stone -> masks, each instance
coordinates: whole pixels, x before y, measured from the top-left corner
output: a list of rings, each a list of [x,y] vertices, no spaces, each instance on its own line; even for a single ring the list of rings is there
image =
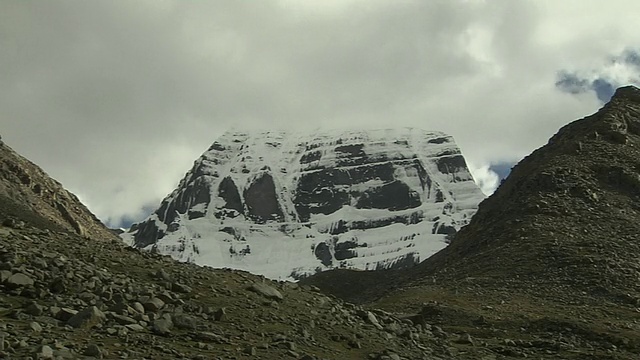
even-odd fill
[[[5,283],[6,286],[11,289],[28,286],[32,286],[34,285],[34,281],[32,278],[25,274],[21,273],[15,273],[6,280]]]
[[[172,281],[171,277],[164,268],[160,268],[160,269],[156,271],[155,276],[157,279],[167,281],[169,282]]]
[[[470,334],[466,333],[460,335],[456,341],[457,343],[462,344],[474,345],[474,343],[473,339]]]
[[[171,292],[167,291],[164,291],[164,292],[157,294],[156,293],[156,297],[163,301],[166,304],[170,304],[174,302],[176,300],[175,299]]]
[[[371,312],[370,311],[366,311],[364,314],[364,316],[365,320],[376,327],[377,329],[382,330],[383,328],[380,324],[378,320],[375,315]]]
[[[196,319],[192,316],[184,314],[175,314],[171,316],[172,321],[175,327],[179,329],[194,330],[197,328],[197,323]]]
[[[96,295],[93,294],[85,291],[77,295],[78,298],[86,302],[90,302],[95,300],[96,299]]]
[[[8,343],[7,338],[9,337],[9,333],[8,333],[4,331],[0,331],[0,351],[5,351],[5,350],[8,346],[7,347]]]
[[[148,322],[152,320],[152,316],[154,320],[156,318],[153,313],[147,314],[149,315],[145,314],[136,313],[133,317],[136,321],[143,321]]]
[[[270,286],[263,283],[253,283],[248,289],[252,291],[262,295],[267,298],[278,300],[283,300],[284,298],[282,294],[276,289]]]
[[[26,225],[24,221],[13,218],[7,218],[3,220],[2,224],[3,226],[19,230],[24,229]]]
[[[66,292],[67,290],[67,284],[65,279],[61,277],[56,277],[50,282],[49,286],[49,290],[53,293],[61,294]]]
[[[173,324],[171,320],[165,318],[161,318],[159,319],[155,319],[152,323],[151,330],[156,334],[165,336],[170,334],[173,327]]]
[[[201,341],[212,342],[216,343],[223,344],[229,343],[229,340],[222,336],[211,332],[197,332],[195,338]]]
[[[34,267],[41,269],[47,269],[48,265],[47,261],[44,259],[40,258],[36,258],[31,260]]]
[[[52,348],[50,346],[46,345],[40,345],[36,350],[34,354],[37,360],[38,359],[54,359],[54,352]]]
[[[178,283],[173,283],[172,286],[172,291],[180,293],[189,293],[193,290],[190,287],[184,284]]]
[[[29,325],[29,327],[32,331],[36,333],[40,333],[43,330],[41,325],[37,322],[31,322]]]
[[[9,270],[0,270],[0,283],[4,283],[13,275],[11,271]]]
[[[24,312],[30,315],[35,316],[39,316],[43,314],[44,312],[44,307],[34,302],[33,302],[24,309]]]
[[[78,313],[76,310],[67,308],[63,308],[51,307],[50,310],[54,318],[65,322],[72,318],[72,317]]]
[[[66,347],[62,347],[54,349],[54,357],[56,360],[61,359],[75,359],[77,358],[77,354],[76,354],[70,349]]]
[[[72,317],[67,321],[67,324],[75,328],[83,328],[88,329],[102,324],[106,319],[106,315],[95,306],[91,306],[79,312]]]
[[[226,319],[226,310],[224,307],[217,310],[213,313],[214,320],[217,321],[225,321]]]
[[[134,324],[138,323],[139,322],[135,319],[127,316],[117,314],[113,314],[112,317],[117,323],[121,325]]]
[[[138,332],[143,331],[144,329],[144,327],[139,324],[127,324],[129,325],[125,325],[125,328],[131,331]]]
[[[244,351],[247,355],[254,356],[257,354],[257,351],[255,347],[253,346],[247,346]]]
[[[119,302],[109,308],[108,310],[117,314],[121,315],[125,315],[129,314],[129,311],[130,307],[124,303],[120,302]]]
[[[86,356],[89,356],[97,358],[102,358],[102,351],[99,346],[93,343],[92,343],[88,345],[83,354]]]
[[[157,312],[164,307],[165,303],[165,302],[155,296],[144,303],[143,306],[146,311],[153,312]]]
[[[132,304],[132,308],[137,312],[143,314],[145,313],[145,309],[143,305],[139,302],[135,302]]]

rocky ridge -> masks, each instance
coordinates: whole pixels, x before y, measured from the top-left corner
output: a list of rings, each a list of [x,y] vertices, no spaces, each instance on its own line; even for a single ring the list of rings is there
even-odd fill
[[[412,266],[446,246],[446,238],[468,222],[484,196],[475,183],[455,142],[446,134],[415,129],[381,130],[301,133],[281,132],[250,133],[232,132],[224,134],[200,157],[175,190],[163,200],[158,209],[144,222],[133,225],[129,233],[123,235],[127,242],[138,248],[151,249],[178,259],[204,265],[242,269],[277,279],[299,278],[330,268],[385,269]]]
[[[42,169],[17,153],[0,140],[0,216],[6,218],[8,222],[17,219],[26,220],[38,225],[47,226],[52,223],[61,230],[72,231],[84,237],[111,239],[116,238],[78,199],[75,195],[65,190],[61,184],[47,175]]]
[[[551,285],[568,290],[585,292],[616,303],[640,306],[640,289],[637,281],[640,274],[640,245],[638,241],[640,210],[640,110],[640,90],[634,87],[625,87],[617,90],[611,101],[595,114],[568,124],[549,140],[548,144],[532,153],[516,166],[507,180],[492,197],[481,204],[477,215],[466,228],[457,235],[449,248],[423,265],[418,271],[439,273],[450,278],[469,276],[518,279],[520,283]]]

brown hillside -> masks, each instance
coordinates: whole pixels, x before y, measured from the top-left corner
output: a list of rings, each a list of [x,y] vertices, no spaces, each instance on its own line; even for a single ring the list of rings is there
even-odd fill
[[[18,154],[7,145],[0,141],[0,213],[1,217],[17,218],[30,222],[35,225],[51,227],[76,233],[82,236],[97,239],[116,239],[115,235],[108,229],[80,202],[76,196],[64,189],[60,183],[52,179],[39,167]]]

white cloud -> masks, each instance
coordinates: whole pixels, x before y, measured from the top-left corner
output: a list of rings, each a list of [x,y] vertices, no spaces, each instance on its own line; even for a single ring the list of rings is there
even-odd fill
[[[593,112],[601,105],[593,93],[573,95],[560,92],[555,86],[558,70],[587,71],[602,64],[602,60],[640,42],[637,26],[640,10],[634,1],[463,1],[304,1],[280,0],[249,2],[231,0],[211,2],[171,1],[4,1],[0,5],[0,125],[4,141],[38,164],[82,198],[101,219],[139,216],[144,208],[170,192],[195,159],[226,129],[264,127],[414,126],[449,132],[455,137],[469,161],[483,170],[489,162],[514,161],[540,146],[564,124]],[[613,74],[621,77],[625,71],[614,69]]]
[[[490,169],[489,165],[476,166],[473,164],[468,164],[470,170],[476,182],[484,194],[488,196],[492,194],[496,190],[499,185],[500,180],[499,175]]]

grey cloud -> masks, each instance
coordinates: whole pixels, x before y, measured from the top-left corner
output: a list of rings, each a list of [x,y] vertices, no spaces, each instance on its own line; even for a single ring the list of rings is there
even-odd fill
[[[558,75],[558,79],[556,82],[556,86],[561,90],[573,94],[577,94],[585,92],[591,89],[591,83],[588,79],[581,78],[576,74],[569,73],[565,71],[561,71]]]
[[[592,87],[595,92],[598,99],[603,103],[608,102],[614,94],[615,90],[619,85],[613,84],[603,79],[597,79],[592,82]]]
[[[640,71],[640,50],[630,49],[625,49],[627,50],[623,51],[622,55],[616,59],[615,57],[612,62],[622,62],[628,65],[632,65],[633,66]]]
[[[510,173],[512,169],[516,164],[515,162],[502,162],[498,163],[494,163],[490,164],[489,169],[497,174],[500,180],[502,180],[506,178]]]
[[[617,55],[603,57],[607,60],[602,60],[602,65],[596,68],[586,69],[582,69],[578,71],[570,71],[564,70],[559,72],[556,86],[562,91],[574,94],[593,92],[601,103],[609,101],[616,88],[625,85],[640,85],[640,53],[638,50],[627,48]]]

